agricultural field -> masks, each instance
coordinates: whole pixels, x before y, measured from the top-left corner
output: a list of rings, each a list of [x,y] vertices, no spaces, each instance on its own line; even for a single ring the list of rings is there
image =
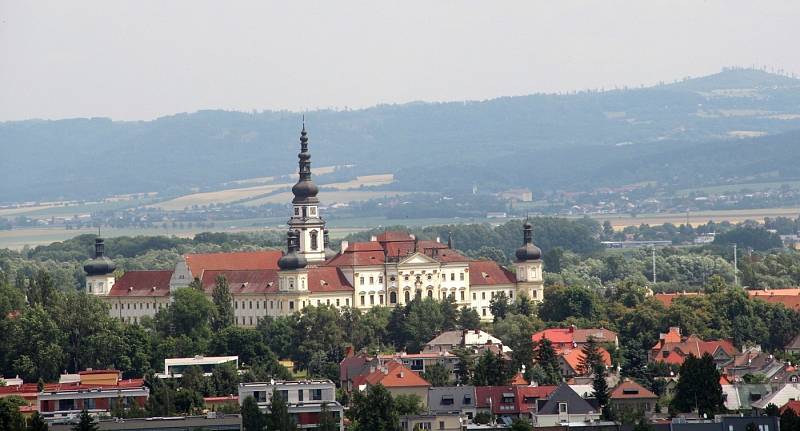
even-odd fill
[[[738,223],[747,220],[755,220],[762,223],[765,217],[785,217],[796,218],[800,213],[800,207],[793,208],[775,208],[759,209],[704,211],[685,213],[644,214],[634,217],[627,215],[597,215],[592,217],[601,222],[609,220],[614,228],[621,229],[627,226],[637,226],[642,224],[657,225],[668,223],[678,225],[688,223],[694,226],[704,224],[710,221],[719,222],[728,221],[732,223]]]
[[[784,185],[788,186],[791,188],[800,188],[800,181],[785,181],[781,182],[771,182],[749,183],[724,185],[685,189],[676,192],[676,196],[687,196],[693,193],[718,194],[737,192],[744,190],[751,190],[755,192],[769,190],[774,190],[779,189]]]

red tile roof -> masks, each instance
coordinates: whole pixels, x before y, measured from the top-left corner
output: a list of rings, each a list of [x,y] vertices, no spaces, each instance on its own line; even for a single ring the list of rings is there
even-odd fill
[[[161,270],[159,271],[129,271],[123,274],[123,276],[116,280],[108,295],[111,297],[161,297],[168,296],[170,292],[169,286],[173,271],[169,270]]]
[[[212,294],[216,281],[216,276],[221,275],[226,277],[232,294],[257,294],[278,292],[278,270],[205,270],[202,279],[204,291],[208,294]],[[308,272],[308,290],[312,293],[321,293],[345,291],[352,291],[353,288],[338,267],[309,267]]]
[[[584,357],[582,350],[578,348],[576,348],[568,351],[563,354],[562,357],[567,364],[575,371],[579,371],[581,361]],[[609,352],[605,349],[601,347],[597,347],[602,357],[603,363],[608,367],[612,366],[611,358]]]
[[[798,311],[800,311],[800,296],[780,295],[769,296],[765,295],[755,295],[750,298],[754,300],[760,300],[772,304],[781,304],[788,309]]]
[[[512,386],[523,385],[528,385],[529,383],[519,371],[512,379],[510,383]]]
[[[549,339],[554,345],[577,344],[586,343],[591,336],[598,342],[615,342],[617,339],[617,334],[613,331],[603,328],[595,328],[579,329],[574,327],[566,328],[552,328],[543,330],[533,334],[531,339],[535,342],[539,342],[543,337]]]
[[[800,401],[798,400],[789,400],[787,403],[780,407],[779,412],[782,414],[788,409],[794,410],[795,414],[800,415]]]
[[[687,356],[692,355],[700,357],[707,353],[712,355],[720,349],[727,353],[730,357],[739,353],[730,340],[712,340],[706,341],[694,335],[682,339],[679,328],[675,327],[671,327],[669,332],[660,336],[660,341],[651,348],[651,360],[677,365],[681,365]]]
[[[429,387],[432,385],[410,369],[395,361],[389,361],[382,367],[377,367],[374,371],[358,376],[353,379],[353,385],[358,386],[363,384],[372,385],[380,384],[387,388],[420,387]]]
[[[187,254],[184,258],[194,278],[201,278],[202,274],[204,270],[235,270],[278,269],[277,262],[283,254],[280,250],[263,250],[261,251],[235,252],[230,252],[199,254]]]
[[[269,292],[276,292],[278,289],[278,279],[277,270],[205,270],[201,280],[204,290],[207,294],[211,294],[216,284],[216,280],[217,276],[224,276],[228,282],[230,290],[232,294],[257,294]]]
[[[477,260],[469,262],[470,280],[470,285],[489,285],[512,284],[516,283],[515,275],[495,262],[486,260]]]
[[[413,239],[407,232],[399,231],[385,231],[377,236],[377,241],[380,242],[408,241],[413,241]]]
[[[333,267],[314,267],[309,268],[308,281],[308,288],[310,292],[315,293],[339,292],[344,291],[353,291],[353,287],[346,278],[339,268]]]
[[[658,396],[635,382],[629,380],[625,380],[618,385],[610,394],[610,399],[639,399],[644,398],[657,399]]]
[[[354,251],[349,247],[345,252],[338,255],[325,263],[325,266],[339,267],[346,266],[360,266],[383,265],[385,261],[385,257],[383,251]]]
[[[554,386],[520,386],[492,386],[476,387],[476,407],[481,408],[489,408],[491,404],[492,413],[505,415],[512,414],[523,414],[536,410],[536,400],[541,399],[546,399],[558,387]],[[509,395],[513,396],[513,402],[502,403],[504,398],[508,399],[509,397],[504,395]]]

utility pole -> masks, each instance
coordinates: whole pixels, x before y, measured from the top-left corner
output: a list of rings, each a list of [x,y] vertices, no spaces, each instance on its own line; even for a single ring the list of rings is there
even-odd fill
[[[652,265],[653,281],[654,286],[656,282],[656,261],[655,246],[653,246],[652,251]]]
[[[737,244],[735,243],[733,244],[734,258],[734,286],[738,286],[738,269],[737,248]]]

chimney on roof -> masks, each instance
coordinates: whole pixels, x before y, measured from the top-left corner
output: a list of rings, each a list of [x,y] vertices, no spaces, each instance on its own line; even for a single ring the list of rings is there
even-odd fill
[[[348,249],[349,243],[348,241],[344,240],[342,240],[340,244],[341,251],[342,253],[346,251]]]
[[[441,243],[441,240],[439,236],[436,237],[436,242],[439,243]]]
[[[404,378],[404,373],[405,372],[401,371],[400,372],[398,375],[400,378]]]
[[[347,346],[345,350],[345,357],[348,358],[354,356],[354,351],[353,346]]]
[[[378,241],[377,240],[377,236],[375,235],[371,235],[370,240],[372,242]]]
[[[416,236],[413,234],[409,234],[409,236],[412,240],[416,240]]]

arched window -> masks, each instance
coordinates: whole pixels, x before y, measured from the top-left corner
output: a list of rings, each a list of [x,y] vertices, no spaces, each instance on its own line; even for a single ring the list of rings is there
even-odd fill
[[[428,290],[427,293],[428,298],[433,298],[433,292],[432,290]]]
[[[315,229],[310,232],[310,248],[313,252],[313,250],[317,250],[318,246],[318,233]]]
[[[390,292],[390,303],[392,304],[396,304],[397,300],[397,296],[396,292]]]
[[[405,291],[404,296],[404,297],[406,303],[410,302],[410,295],[409,291]]]

